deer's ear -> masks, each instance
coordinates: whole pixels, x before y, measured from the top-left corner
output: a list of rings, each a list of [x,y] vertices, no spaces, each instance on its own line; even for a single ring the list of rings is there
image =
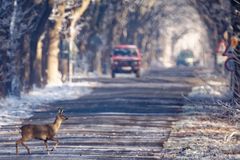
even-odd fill
[[[63,113],[63,109],[59,108],[58,110],[58,114],[62,114]]]

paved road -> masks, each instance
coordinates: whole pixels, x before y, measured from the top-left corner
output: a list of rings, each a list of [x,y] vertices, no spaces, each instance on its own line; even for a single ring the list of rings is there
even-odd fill
[[[33,117],[24,123],[48,123],[53,121],[58,106],[62,106],[66,114],[70,119],[63,124],[58,136],[60,144],[57,150],[48,155],[44,150],[44,144],[40,141],[35,141],[27,142],[31,149],[32,155],[28,156],[25,149],[21,146],[20,149],[20,155],[15,156],[15,140],[20,137],[17,133],[16,126],[6,126],[0,130],[0,160],[9,159],[65,159],[100,159],[104,160],[121,159],[159,159],[163,157],[163,152],[164,142],[167,140],[170,133],[172,124],[180,118],[181,107],[184,103],[183,95],[187,95],[191,90],[192,87],[200,82],[198,78],[194,76],[195,72],[201,70],[185,69],[170,69],[168,70],[152,70],[144,74],[141,78],[137,79],[133,77],[124,77],[120,76],[115,79],[106,78],[94,79],[81,79],[76,81],[90,81],[99,82],[101,85],[94,88],[94,90],[91,94],[75,100],[63,101],[59,101],[48,106],[43,106],[45,110],[41,112],[36,112]]]

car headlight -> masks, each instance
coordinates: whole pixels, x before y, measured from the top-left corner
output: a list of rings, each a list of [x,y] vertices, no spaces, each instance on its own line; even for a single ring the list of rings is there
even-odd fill
[[[192,64],[193,64],[194,61],[193,58],[187,58],[185,59],[187,63]]]

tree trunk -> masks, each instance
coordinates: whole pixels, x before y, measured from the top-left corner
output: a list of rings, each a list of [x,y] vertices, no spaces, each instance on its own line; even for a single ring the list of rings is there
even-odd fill
[[[94,62],[95,66],[95,70],[98,76],[101,76],[102,74],[102,62],[101,64],[102,55],[101,50],[98,50],[96,53],[95,60],[95,64]]]
[[[239,51],[240,47],[240,44],[239,44],[236,46],[237,48],[235,51],[236,58],[235,63],[235,70],[233,76],[233,98],[236,104],[236,105],[240,105],[240,74],[239,69],[240,71],[240,63],[239,65],[240,58],[239,54],[240,55]],[[231,21],[233,29],[233,32],[237,35],[239,35],[240,31],[239,29],[240,25],[240,17],[232,13],[240,12],[240,4],[233,0],[231,0],[232,8],[231,6],[232,14]]]
[[[42,58],[43,50],[43,46],[44,32],[39,39],[39,40],[37,44],[36,58],[34,66],[35,70],[36,68],[35,78],[35,82],[37,86],[37,87],[41,87],[42,85],[43,78],[42,71]]]
[[[70,29],[70,38],[69,47],[70,51],[69,60],[69,67],[68,72],[69,70],[69,75],[68,79],[71,81],[73,72],[72,67],[71,58],[71,54],[75,54],[76,55],[78,51],[78,48],[75,42],[75,39],[78,33],[76,31],[76,26],[77,22],[81,17],[87,9],[90,3],[90,0],[82,0],[82,5],[78,8],[77,8],[73,11],[71,24]]]
[[[46,22],[48,21],[48,18],[52,10],[52,4],[51,0],[45,0],[42,8],[43,8],[37,21],[35,25],[36,26],[34,31],[33,31],[31,35],[30,46],[30,71],[29,75],[30,74],[29,78],[30,78],[29,86],[32,87],[32,86],[35,82],[38,86],[40,86],[41,80],[41,76],[35,76],[39,73],[36,74],[36,64],[38,64],[36,57],[37,49],[38,44],[40,36],[43,34]]]
[[[83,0],[82,3],[82,4],[79,8],[75,9],[75,10],[72,15],[72,20],[70,28],[70,51],[71,53],[75,53],[76,51],[75,49],[77,48],[75,42],[74,42],[77,35],[76,31],[76,27],[75,29],[77,21],[79,20],[84,13],[88,7],[90,3],[90,0]]]
[[[50,41],[49,44],[48,54],[47,71],[47,83],[50,84],[60,83],[61,82],[61,78],[59,74],[60,74],[58,69],[59,65],[59,57],[58,59],[59,51],[59,46],[60,38],[59,34],[62,26],[62,22],[64,17],[65,7],[65,3],[62,3],[57,6],[58,12],[58,16],[57,14],[53,22],[54,24],[51,29],[50,27],[49,36]]]
[[[18,41],[21,41],[20,37],[17,37],[16,35],[17,31],[17,27],[19,24],[19,20],[18,22],[17,18],[21,13],[21,11],[19,9],[19,5],[17,0],[14,0],[13,5],[13,11],[11,17],[10,26],[10,31],[9,44],[8,42],[9,47],[7,53],[7,54],[9,58],[9,73],[7,74],[10,74],[9,79],[10,90],[10,94],[16,96],[20,96],[21,89],[20,74],[20,69],[21,65],[20,56],[21,51],[20,50],[20,42]]]
[[[23,90],[26,91],[30,91],[28,90],[32,87],[30,87],[30,64],[29,60],[30,54],[30,37],[27,33],[23,38],[23,42],[22,47],[23,47],[22,51],[23,49],[23,55],[22,53],[23,57],[22,59],[23,61],[23,76],[22,78],[23,88],[24,86]]]

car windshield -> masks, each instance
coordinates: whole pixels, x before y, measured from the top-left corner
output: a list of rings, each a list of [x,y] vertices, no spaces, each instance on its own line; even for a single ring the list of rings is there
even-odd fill
[[[178,57],[181,58],[185,59],[186,58],[193,58],[194,56],[193,57],[193,52],[190,50],[183,50],[185,51],[181,51]]]
[[[137,56],[137,52],[136,49],[132,48],[115,48],[113,51],[113,55],[118,56]]]

